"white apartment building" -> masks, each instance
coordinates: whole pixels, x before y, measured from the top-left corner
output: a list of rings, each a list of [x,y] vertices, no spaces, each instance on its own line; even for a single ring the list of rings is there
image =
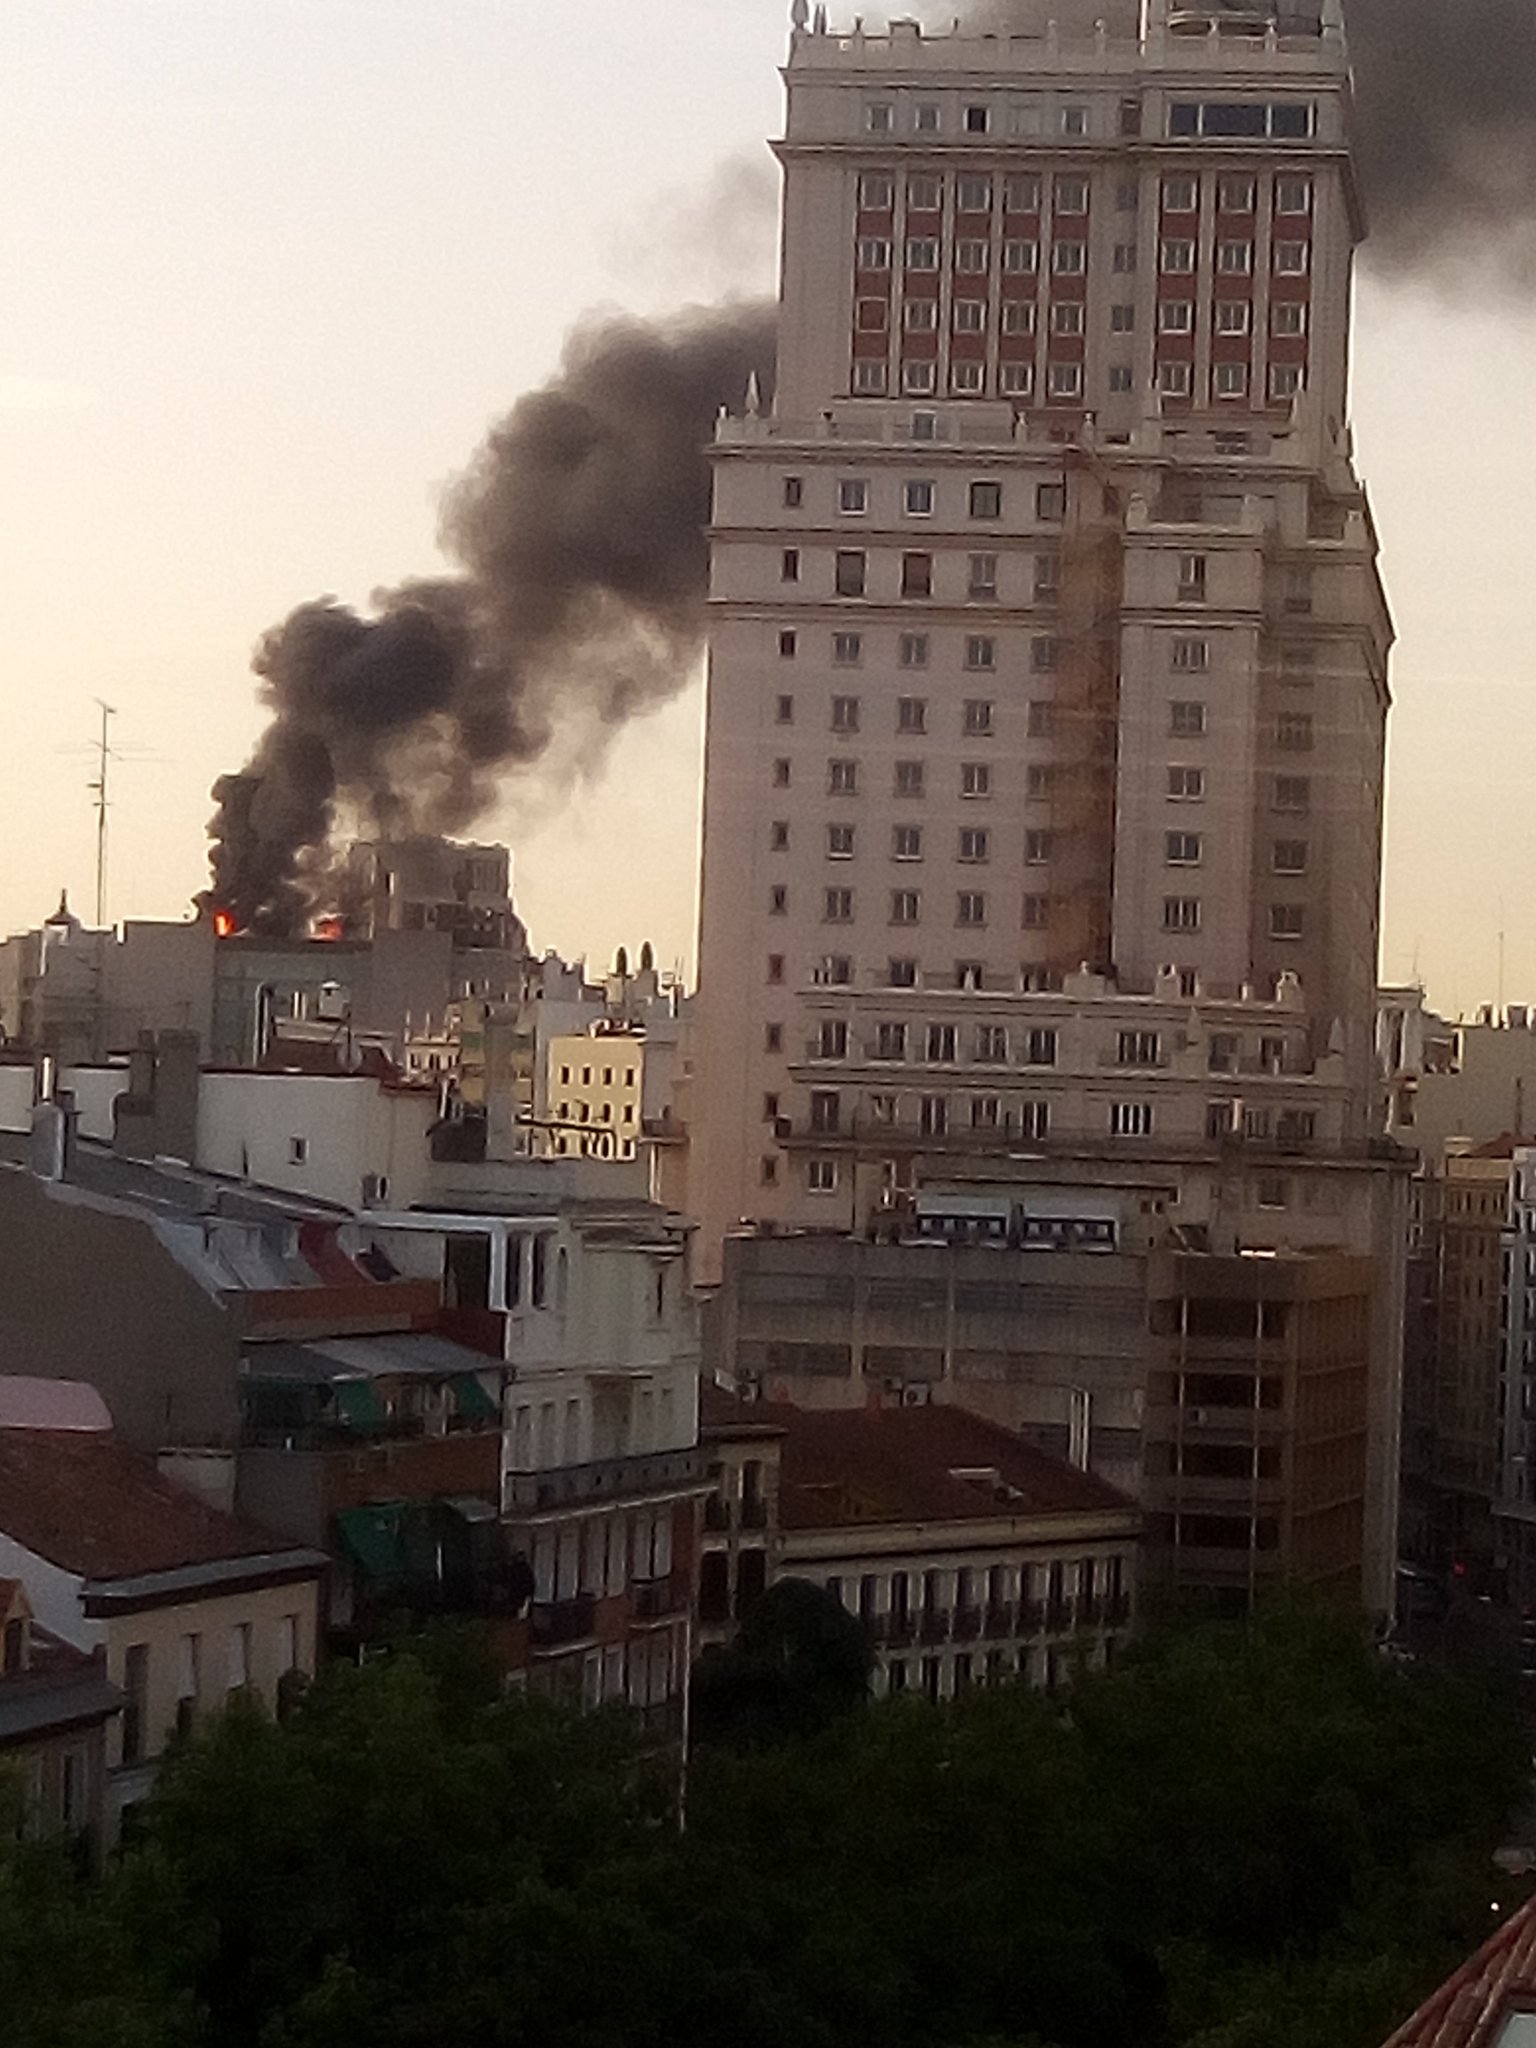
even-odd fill
[[[807,28],[797,7],[788,65],[780,356],[773,408],[721,420],[716,446],[695,1137],[689,1184],[707,1274],[737,1222],[858,1230],[887,1196],[971,1154],[1203,1146],[1218,1128],[1340,1155],[1362,1151],[1370,1128],[1388,617],[1345,416],[1351,260],[1363,226],[1348,155],[1348,59],[1338,7],[1055,5],[1018,0],[1008,32]]]

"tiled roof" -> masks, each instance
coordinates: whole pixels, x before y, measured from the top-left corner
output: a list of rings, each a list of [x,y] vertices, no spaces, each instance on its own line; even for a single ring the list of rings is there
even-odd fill
[[[221,1561],[268,1556],[299,1547],[252,1524],[222,1513],[162,1477],[151,1460],[102,1435],[30,1430],[0,1430],[0,1533],[66,1571],[97,1582],[128,1579]]]
[[[1536,1901],[1534,1897],[1518,1909],[1467,1963],[1448,1980],[1390,2038],[1383,2048],[1498,2048],[1505,2022],[1513,2012],[1536,2011]]]
[[[785,1425],[780,1481],[780,1515],[786,1530],[865,1524],[989,1520],[1001,1518],[1136,1512],[1131,1500],[1104,1481],[1030,1447],[1011,1431],[948,1404],[873,1410],[808,1411],[761,1403],[762,1416]]]
[[[110,1431],[111,1415],[98,1390],[85,1382],[0,1373],[0,1429],[36,1428],[60,1431]]]

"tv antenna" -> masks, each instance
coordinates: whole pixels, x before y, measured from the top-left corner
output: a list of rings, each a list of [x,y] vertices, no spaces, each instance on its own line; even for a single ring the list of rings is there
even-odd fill
[[[99,734],[95,745],[97,760],[97,776],[87,787],[95,797],[96,823],[95,895],[95,927],[99,930],[105,927],[106,872],[109,795],[109,765],[115,757],[110,742],[111,721],[116,717],[116,708],[97,697],[100,714]]]

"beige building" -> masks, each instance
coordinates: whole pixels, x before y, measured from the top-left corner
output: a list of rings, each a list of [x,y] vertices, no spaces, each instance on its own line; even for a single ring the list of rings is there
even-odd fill
[[[1194,1040],[1234,1031],[1259,1059],[1266,1003],[1284,1007],[1286,1048],[1264,1099],[1321,1148],[1361,1148],[1370,1130],[1382,774],[1390,628],[1345,418],[1349,279],[1360,219],[1346,145],[1347,53],[1335,5],[1313,20],[1151,6],[1037,7],[1019,2],[1010,36],[895,22],[887,33],[795,31],[788,64],[781,345],[774,407],[721,422],[716,448],[694,1201],[706,1272],[738,1219],[847,1226],[899,1151],[891,1129],[1005,1151],[1036,1135],[1069,1148],[1185,1135],[1217,1091],[1168,1062],[1182,1005]],[[1082,962],[1104,992],[1168,1006],[1156,1059],[1114,1025],[1098,1082],[1043,1110],[1037,1030],[1067,1035]],[[1119,1069],[1157,1069],[1163,1079],[1129,1089]]]
[[[643,1033],[598,1025],[583,1033],[562,1034],[549,1039],[547,1055],[547,1150],[555,1157],[573,1156],[614,1160],[635,1159],[642,1131],[644,1076],[647,1046]]]

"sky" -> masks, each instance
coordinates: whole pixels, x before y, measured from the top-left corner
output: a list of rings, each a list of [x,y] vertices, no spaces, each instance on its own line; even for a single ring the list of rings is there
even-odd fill
[[[180,916],[203,881],[210,783],[243,760],[263,720],[247,662],[258,635],[303,599],[326,593],[363,604],[373,588],[437,569],[436,504],[493,419],[554,370],[569,325],[595,304],[649,312],[773,284],[770,209],[719,205],[722,193],[768,191],[767,137],[779,128],[788,0],[4,0],[0,30],[0,929],[36,924],[63,888],[88,916],[94,892],[93,753],[98,697],[113,704],[108,916]],[[1536,998],[1533,651],[1527,622],[1536,552],[1526,487],[1536,443],[1536,306],[1457,282],[1384,283],[1363,271],[1357,291],[1356,456],[1370,488],[1397,622],[1382,973],[1421,980],[1442,1009]],[[601,962],[649,937],[665,965],[692,958],[702,691],[693,676],[670,705],[626,729],[601,776],[555,808],[513,788],[481,833],[514,844],[519,905],[537,944]]]

